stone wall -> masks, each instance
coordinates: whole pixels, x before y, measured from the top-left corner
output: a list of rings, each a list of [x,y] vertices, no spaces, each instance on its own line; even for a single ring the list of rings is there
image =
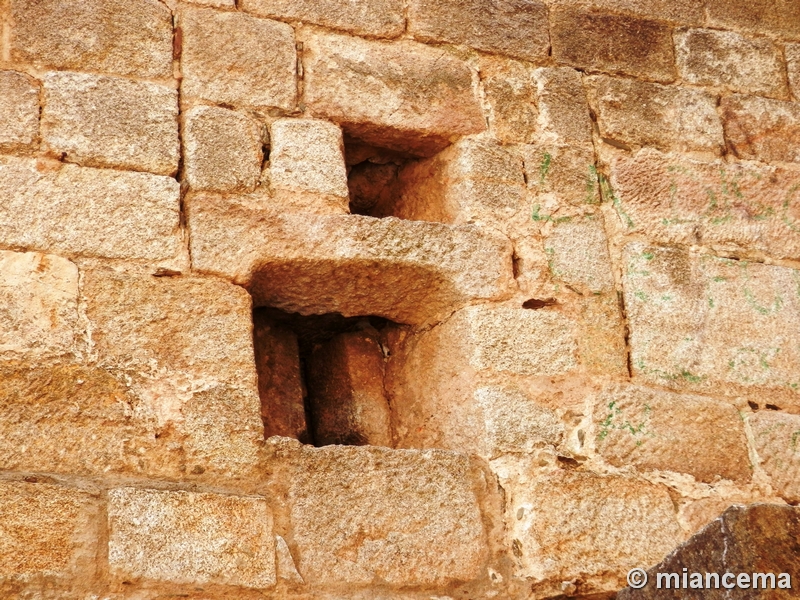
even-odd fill
[[[653,565],[733,503],[800,503],[800,8],[796,0],[165,0],[0,0],[0,596],[15,599],[271,598],[337,600],[519,599],[610,594],[624,586],[627,569]]]

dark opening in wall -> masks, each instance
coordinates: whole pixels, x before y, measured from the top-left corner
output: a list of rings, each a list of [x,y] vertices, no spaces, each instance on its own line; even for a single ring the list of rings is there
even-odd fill
[[[386,354],[383,336],[393,323],[383,318],[371,316],[346,318],[338,314],[304,316],[285,312],[272,308],[256,308],[253,313],[255,354],[262,416],[266,437],[277,435],[295,438],[303,442],[320,446],[332,444],[391,446],[390,410],[385,393],[383,379]]]
[[[345,138],[345,156],[350,194],[350,213],[381,218],[389,216],[396,216],[396,209],[400,188],[400,175],[404,167],[414,159],[410,156],[399,152],[376,147],[359,141]]]

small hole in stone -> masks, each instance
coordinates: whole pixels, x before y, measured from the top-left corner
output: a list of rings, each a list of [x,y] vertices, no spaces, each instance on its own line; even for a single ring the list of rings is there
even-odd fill
[[[759,406],[756,402],[750,401],[748,401],[748,404],[751,409],[755,411],[759,410]]]
[[[530,299],[524,302],[522,306],[525,309],[529,309],[536,310],[550,306],[556,305],[557,303],[556,299],[552,298],[545,299]]]
[[[778,406],[773,404],[769,404],[769,403],[765,405],[765,407],[766,409],[775,411],[779,411],[782,409]]]
[[[348,175],[348,185],[350,193],[350,213],[381,218],[395,215],[395,208],[400,190],[399,175],[403,167],[410,161],[411,157],[398,152],[368,145],[358,141],[345,139],[345,157]]]

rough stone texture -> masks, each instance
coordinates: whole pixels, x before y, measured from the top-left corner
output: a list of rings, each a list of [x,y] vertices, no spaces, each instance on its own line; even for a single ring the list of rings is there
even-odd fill
[[[391,447],[390,412],[384,389],[384,355],[375,332],[363,330],[341,334],[314,350],[308,362],[308,380],[314,439],[317,445],[341,444],[382,446]]]
[[[37,142],[39,125],[39,83],[27,75],[13,71],[0,71],[0,151],[13,151],[32,147]]]
[[[0,251],[0,356],[5,357],[56,355],[68,353],[74,349],[76,335],[79,331],[78,314],[78,269],[73,263],[61,257],[37,253],[21,253]]]
[[[596,400],[593,417],[596,436],[596,444],[601,455],[614,466],[633,465],[642,470],[656,469],[690,474],[700,481],[711,482],[718,478],[737,480],[747,480],[751,474],[743,422],[738,412],[732,404],[699,396],[683,395],[651,389],[642,386],[614,385],[603,390]]]
[[[244,498],[203,493],[156,491],[121,487],[108,492],[108,558],[111,571],[115,577],[124,579],[139,578],[195,584],[218,583],[254,588],[267,588],[275,585],[275,539],[272,529],[272,519],[265,498]]]
[[[291,206],[301,212],[332,214],[348,212],[349,194],[342,136],[340,128],[328,122],[308,119],[279,119],[271,125],[270,173],[271,188],[276,202],[285,207]]]
[[[450,308],[474,300],[506,297],[512,280],[510,245],[506,239],[471,225],[454,227],[440,224],[351,216],[278,215],[267,213],[258,205],[232,204],[229,200],[210,196],[194,196],[188,201],[193,265],[200,271],[224,276],[249,288],[257,306],[274,306],[286,311],[307,314],[338,312],[346,316],[367,315],[382,316],[401,323],[424,323]]]
[[[288,490],[291,523],[298,555],[297,567],[304,580],[325,583],[369,584],[377,579],[392,585],[441,585],[454,580],[470,580],[480,575],[488,556],[487,541],[476,492],[488,485],[466,456],[442,451],[400,451],[368,447],[361,448],[334,446],[321,449],[303,447],[284,439],[267,442],[289,467]]]
[[[578,342],[581,362],[590,372],[606,376],[628,377],[629,373],[628,368],[628,352],[626,347],[627,325],[622,316],[620,300],[615,292],[611,291],[606,293],[586,295],[581,298],[580,307],[580,336]]]
[[[735,95],[723,98],[721,105],[725,126],[725,134],[729,149],[739,158],[760,160],[766,162],[800,162],[800,103],[768,99],[755,96],[743,96]]]
[[[706,0],[708,24],[713,27],[728,28],[736,30],[741,29],[758,33],[771,34],[789,38],[796,40],[800,39],[800,6],[792,0],[754,0],[744,3],[727,0]]]
[[[564,0],[552,0],[551,6],[574,6],[578,4],[586,5],[601,11],[608,11],[614,13],[621,13],[658,20],[684,24],[701,25],[705,18],[704,9],[704,3],[695,0]]]
[[[492,2],[485,0],[460,0],[456,2],[445,0],[411,0],[408,9],[408,30],[415,38],[423,41],[465,44],[486,52],[504,54],[515,58],[537,62],[546,59],[549,48],[548,23],[548,10],[545,4],[537,0],[504,0]]]
[[[789,81],[793,96],[796,101],[800,101],[800,43],[796,44],[786,44],[785,48],[785,52],[787,63]]]
[[[173,175],[177,172],[180,152],[178,136],[178,96],[176,90],[161,85],[79,73],[49,72],[43,78],[44,98],[41,123],[43,144],[54,154],[63,154],[66,161],[94,167],[111,167],[150,172],[163,175]]]
[[[456,137],[485,130],[485,123],[480,104],[473,86],[473,75],[467,64],[443,50],[408,41],[392,43],[365,40],[320,32],[312,35],[304,43],[304,62],[305,102],[314,115],[339,123],[347,134],[382,147],[430,155],[442,149]]]
[[[289,111],[294,108],[296,100],[296,56],[294,32],[289,25],[236,12],[222,12],[209,9],[184,7],[178,15],[182,34],[181,66],[183,77],[181,91],[187,98],[266,111],[271,108]]]
[[[755,449],[761,461],[761,465],[770,477],[773,485],[781,496],[788,502],[796,503],[800,501],[800,416],[767,410],[758,412],[750,416],[749,421],[755,444]]]
[[[642,151],[630,158],[619,158],[612,163],[611,180],[616,208],[624,230],[631,233],[643,233],[651,240],[669,244],[707,244],[737,253],[760,252],[779,258],[800,258],[800,170],[753,164],[735,164],[719,161],[707,163],[693,161],[652,151]]]
[[[537,144],[532,144],[518,147],[523,159],[528,189],[532,198],[532,220],[539,223],[551,222],[561,217],[551,215],[555,209],[567,206],[600,205],[600,189],[596,167],[594,151],[591,146],[581,146]]]
[[[703,29],[688,29],[676,33],[676,57],[679,74],[687,84],[718,87],[736,92],[765,95],[784,98],[787,94],[783,63],[781,53],[777,46],[767,38],[748,38],[734,32]]]
[[[404,4],[398,0],[368,0],[364,2],[348,2],[344,3],[332,0],[243,0],[240,5],[243,10],[261,16],[310,23],[371,37],[396,37],[403,33],[405,26]]]
[[[666,24],[627,16],[611,15],[573,7],[560,7],[551,10],[551,39],[553,56],[557,62],[582,69],[634,76],[661,82],[669,82],[675,79],[674,53],[671,31]]]
[[[591,215],[582,219],[575,219],[555,224],[552,231],[545,241],[545,251],[548,256],[550,269],[553,276],[575,289],[584,294],[607,292],[613,289],[614,283],[607,241],[602,221],[597,217]]]
[[[182,237],[179,228],[179,185],[174,179],[143,173],[122,172],[49,163],[42,160],[0,157],[0,192],[6,200],[0,205],[0,245],[74,255],[167,262],[174,261],[181,251]]]
[[[533,73],[533,78],[536,84],[538,96],[539,122],[540,134],[535,141],[540,144],[551,144],[577,146],[590,146],[592,142],[592,128],[586,96],[580,73],[573,68],[538,68]]]
[[[716,107],[716,98],[709,93],[700,90],[667,86],[633,80],[598,76],[590,79],[592,101],[598,116],[599,135],[614,146],[638,147],[647,146],[666,151],[720,153],[723,145],[723,129]]]
[[[617,597],[621,600],[674,598],[687,597],[689,593],[713,600],[721,600],[725,598],[784,599],[796,597],[796,583],[800,575],[800,564],[797,560],[797,541],[800,536],[800,510],[796,507],[766,504],[756,504],[748,506],[732,506],[700,532],[674,550],[662,561],[648,570],[648,583],[643,589],[624,588]],[[667,583],[662,579],[662,588],[658,589],[657,573],[677,573],[682,587],[681,575],[686,572],[690,590],[694,587],[697,591],[675,590],[675,579],[671,581],[671,590],[666,589]],[[706,586],[705,573],[717,573],[721,580],[726,573],[734,574],[715,585],[712,577]],[[771,573],[775,575],[774,581],[759,577],[757,591],[754,580],[756,573]],[[739,574],[746,574],[742,587],[737,587]],[[700,573],[699,586],[696,577],[692,586],[692,576],[696,573]],[[789,581],[784,577],[781,587],[781,573],[788,573]]]
[[[685,249],[650,246],[636,241],[625,247],[624,298],[630,329],[631,362],[635,378],[672,388],[691,390],[712,390],[716,393],[757,398],[767,395],[774,404],[800,412],[800,381],[800,352],[792,338],[795,328],[800,326],[800,272],[787,268],[691,254]]]
[[[185,151],[184,163],[185,177],[191,189],[224,192],[251,191],[255,188],[261,175],[262,156],[262,131],[259,122],[243,113],[222,108],[202,106],[191,109],[185,113],[183,140]]]
[[[538,113],[535,102],[537,94],[536,86],[532,78],[532,68],[526,63],[498,57],[483,57],[480,64],[480,74],[488,110],[489,129],[495,138],[504,143],[531,143],[536,139],[538,126]]]

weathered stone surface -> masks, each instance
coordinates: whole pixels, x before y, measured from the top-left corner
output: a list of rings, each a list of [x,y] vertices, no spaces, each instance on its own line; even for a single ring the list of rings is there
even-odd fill
[[[286,460],[291,525],[298,554],[297,568],[307,583],[326,584],[338,583],[369,584],[377,579],[392,585],[442,585],[454,580],[470,580],[480,576],[488,556],[486,538],[476,491],[486,487],[483,476],[465,455],[434,450],[412,451],[334,446],[318,449],[303,446],[285,439],[274,438],[267,443],[279,457]]]
[[[619,600],[678,598],[692,595],[713,600],[728,598],[780,599],[796,597],[796,583],[800,575],[797,541],[800,536],[800,510],[796,507],[768,504],[754,504],[747,506],[732,506],[705,528],[673,551],[657,565],[647,570],[647,585],[641,589],[624,588],[618,595]],[[658,573],[674,573],[678,578],[663,575],[659,578]],[[707,574],[717,573],[717,578],[707,578]],[[770,573],[774,574],[771,579],[761,575]],[[689,585],[682,583],[685,576]]]
[[[606,376],[611,375],[622,377],[628,377],[628,353],[626,345],[626,324],[622,316],[620,302],[616,292],[610,291],[605,293],[585,295],[580,299],[580,335],[578,340],[581,362],[590,372]]]
[[[795,503],[800,501],[800,416],[767,410],[758,412],[750,416],[749,421],[755,444],[755,449],[761,461],[761,465],[770,477],[773,485],[777,491],[786,501]]]
[[[405,30],[405,19],[403,3],[398,0],[371,0],[356,3],[350,2],[344,3],[332,0],[243,0],[241,6],[242,10],[261,16],[316,24],[357,34],[372,37],[397,37]]]
[[[483,57],[480,63],[480,74],[488,110],[489,129],[495,138],[504,143],[531,143],[536,139],[538,126],[538,112],[536,106],[537,89],[532,77],[533,69],[526,63],[498,57]]]
[[[346,316],[367,315],[382,316],[401,323],[423,323],[472,300],[502,298],[509,294],[511,283],[511,248],[507,239],[470,225],[454,227],[448,225],[356,216],[280,215],[266,212],[259,204],[251,206],[216,197],[196,195],[188,200],[193,265],[200,271],[221,275],[249,288],[257,306],[273,306],[289,312],[308,314],[340,313]]]
[[[108,558],[112,575],[127,580],[140,578],[191,584],[219,583],[254,588],[267,588],[275,585],[275,539],[272,529],[272,519],[265,498],[227,496],[216,494],[122,488],[108,492],[108,525],[109,529]]]
[[[607,11],[615,13],[620,12],[631,15],[678,23],[700,25],[705,20],[704,3],[696,0],[584,0],[577,2],[573,0],[552,0],[551,5],[572,7],[579,3],[602,11]]]
[[[724,88],[730,91],[779,97],[784,98],[787,93],[782,56],[776,45],[767,38],[749,38],[732,31],[721,31],[706,29],[688,29],[676,33],[676,57],[679,73],[684,81],[691,84]]]
[[[549,144],[579,146],[592,146],[592,128],[586,94],[579,71],[569,68],[538,68],[532,74],[537,87],[537,104],[539,111],[539,124],[540,134],[535,141],[540,144]]]
[[[800,101],[800,43],[796,44],[785,44],[785,52],[787,63],[789,82],[795,101]]]
[[[664,243],[715,245],[738,253],[759,251],[778,258],[800,258],[800,170],[754,164],[721,162],[697,162],[644,149],[630,158],[619,158],[612,163],[611,180],[616,208],[623,228],[630,233],[644,233],[649,239]]]
[[[800,39],[800,6],[792,0],[752,0],[746,3],[737,2],[729,0],[706,0],[708,19],[708,24],[713,27],[736,29],[768,34],[775,34],[795,40]]]
[[[13,60],[61,70],[77,70],[89,67],[93,70],[128,76],[151,78],[168,78],[172,77],[173,37],[171,11],[161,2],[154,0],[12,0],[10,10],[13,23],[11,52]]]
[[[636,241],[625,247],[624,298],[630,329],[631,362],[635,377],[671,388],[690,390],[712,390],[716,394],[759,398],[767,394],[775,405],[800,411],[800,352],[793,336],[800,324],[800,273],[788,268],[691,254],[685,249],[651,246]]]
[[[13,71],[0,71],[0,150],[6,151],[23,149],[32,147],[37,141],[39,124],[39,85],[36,80],[24,74]]]
[[[10,157],[0,157],[0,192],[6,200],[0,205],[0,244],[16,247],[74,255],[154,261],[172,261],[181,252],[182,238],[179,227],[179,185],[174,179],[143,173],[134,173],[56,164],[54,171],[47,162]]]
[[[236,12],[222,12],[209,9],[184,7],[178,15],[182,34],[181,66],[183,75],[182,92],[187,98],[260,110],[276,109],[293,110],[296,100],[296,68],[297,62],[293,29],[289,25]]]
[[[78,320],[78,268],[71,262],[58,256],[35,253],[21,253],[0,251],[0,356],[7,357],[54,355],[64,354],[75,351],[76,338],[80,328]]]
[[[312,35],[304,43],[304,60],[305,102],[314,115],[339,123],[348,135],[380,146],[429,156],[442,149],[458,136],[482,131],[486,128],[481,106],[473,86],[473,75],[468,66],[445,51],[408,41],[392,43],[365,40],[320,32]]]
[[[598,76],[590,79],[592,101],[597,113],[600,136],[614,145],[632,147],[648,146],[666,151],[720,153],[724,143],[722,125],[716,107],[716,98],[709,93],[700,90],[667,86],[633,80]]]
[[[483,0],[460,0],[456,2],[444,0],[411,0],[408,9],[408,30],[417,39],[430,42],[445,42],[468,45],[487,52],[504,54],[515,58],[533,61],[541,61],[547,58],[549,48],[548,25],[548,10],[545,4],[537,0],[502,0],[498,2]]]
[[[591,215],[583,218],[576,218],[555,224],[550,234],[545,240],[545,251],[548,256],[551,273],[556,278],[584,294],[607,292],[612,290],[614,284],[608,244],[602,221],[599,216]]]
[[[528,190],[532,198],[532,221],[539,223],[552,222],[562,218],[552,213],[557,209],[563,207],[600,204],[600,189],[593,148],[589,146],[531,144],[518,147],[523,159]]]
[[[630,385],[614,385],[606,388],[597,396],[593,417],[598,451],[612,465],[620,467],[632,465],[642,470],[656,469],[690,474],[700,481],[711,482],[718,478],[737,480],[744,480],[751,477],[747,446],[742,419],[733,404],[693,395],[683,395]]]
[[[150,172],[163,175],[173,175],[177,172],[180,152],[178,136],[178,95],[176,90],[152,83],[136,82],[120,78],[65,72],[49,72],[43,78],[44,100],[42,115],[42,138],[46,148],[56,154],[63,154],[66,161],[94,167],[113,167]]]
[[[752,96],[743,96],[735,95],[724,97],[721,102],[727,142],[730,150],[739,158],[760,160],[766,162],[800,162],[800,104],[794,102],[782,101]]]
[[[91,577],[94,571],[94,562],[98,533],[91,520],[98,512],[97,503],[93,496],[84,492],[52,485],[16,482],[1,482],[0,487],[0,578],[28,577],[34,575],[79,575]]]
[[[349,200],[348,184],[343,149],[342,133],[338,126],[324,121],[308,119],[279,119],[271,125],[270,182],[275,201],[285,209],[326,214],[347,213]]]
[[[217,107],[202,106],[191,109],[186,113],[183,135],[185,151],[184,166],[186,178],[192,190],[206,190],[223,192],[252,191],[259,181],[263,157],[262,152],[262,132],[260,123],[244,113]]]
[[[635,76],[662,82],[669,82],[675,79],[674,52],[670,27],[662,23],[626,16],[605,14],[575,7],[561,7],[551,10],[551,39],[553,56],[557,62],[582,69]]]

